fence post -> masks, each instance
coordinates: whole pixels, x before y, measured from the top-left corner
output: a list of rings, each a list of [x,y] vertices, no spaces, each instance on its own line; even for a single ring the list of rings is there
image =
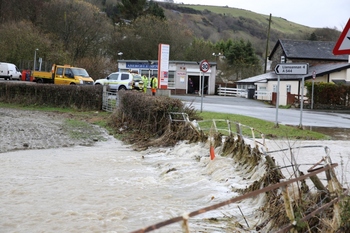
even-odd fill
[[[342,192],[342,188],[337,178],[336,177],[334,170],[331,166],[331,160],[329,156],[330,155],[327,155],[325,161],[326,159],[327,166],[329,166],[329,169],[325,171],[328,184],[328,187],[330,194],[331,197],[337,196],[338,197],[340,196]],[[341,210],[339,202],[335,202],[333,208],[333,214],[332,225],[333,229],[338,229],[341,225]],[[330,150],[326,147],[326,153],[329,154]]]
[[[281,187],[284,201],[285,208],[287,217],[288,217],[292,224],[293,225],[295,226],[296,224],[294,213],[292,205],[292,202],[289,195],[288,191],[288,187],[287,186],[283,186]],[[294,233],[298,233],[297,232],[295,229],[291,229],[290,232]]]

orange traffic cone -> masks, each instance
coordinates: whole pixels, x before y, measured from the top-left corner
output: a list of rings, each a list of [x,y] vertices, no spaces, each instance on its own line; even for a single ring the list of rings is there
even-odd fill
[[[212,161],[215,157],[215,153],[214,148],[211,144],[210,146],[210,157]]]

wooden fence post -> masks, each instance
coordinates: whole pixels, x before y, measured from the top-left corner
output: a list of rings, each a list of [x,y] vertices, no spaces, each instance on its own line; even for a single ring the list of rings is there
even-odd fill
[[[292,225],[296,225],[296,223],[293,209],[292,202],[289,195],[288,188],[287,186],[283,186],[281,187],[283,196],[284,202],[286,213],[287,216],[292,224]],[[296,233],[298,232],[294,229],[290,229],[292,230],[290,232]]]

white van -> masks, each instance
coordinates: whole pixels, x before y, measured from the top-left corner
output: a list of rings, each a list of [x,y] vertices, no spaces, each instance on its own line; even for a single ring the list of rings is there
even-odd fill
[[[21,74],[20,70],[14,64],[10,63],[0,62],[0,78],[4,78],[5,80],[9,79],[10,80],[15,79],[20,80],[22,75]]]

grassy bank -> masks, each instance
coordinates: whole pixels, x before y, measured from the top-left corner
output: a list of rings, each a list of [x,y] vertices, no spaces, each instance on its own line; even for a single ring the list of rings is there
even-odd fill
[[[275,139],[280,138],[298,139],[307,140],[323,140],[330,139],[330,136],[313,131],[300,129],[296,127],[281,125],[276,128],[274,123],[250,117],[233,114],[210,112],[197,113],[204,121],[198,121],[199,125],[203,131],[207,131],[214,130],[212,119],[219,120],[227,120],[231,122],[231,128],[232,132],[236,132],[237,126],[235,123],[239,123],[241,125],[242,133],[245,135],[251,135],[251,130],[254,128],[255,136],[259,138],[261,134],[264,134],[266,138],[271,138]],[[112,134],[116,134],[116,129],[113,129],[108,126],[108,122],[110,119],[111,113],[100,111],[79,111],[75,109],[65,108],[57,108],[33,106],[24,106],[17,104],[12,104],[0,103],[0,107],[39,111],[52,112],[60,114],[65,117],[94,124],[107,129]],[[216,121],[215,126],[224,134],[228,132],[228,128],[227,121]],[[71,124],[72,124],[72,121],[67,121]]]
[[[200,127],[209,130],[213,130],[213,123],[212,119],[218,119],[231,121],[231,129],[234,133],[236,130],[236,126],[232,124],[232,123],[240,123],[243,134],[250,136],[252,133],[254,129],[255,137],[260,137],[261,134],[264,134],[266,138],[275,138],[273,139],[282,138],[310,140],[323,140],[330,139],[330,136],[320,133],[314,131],[299,129],[301,128],[296,127],[280,125],[276,128],[275,123],[251,117],[233,114],[210,112],[203,112],[199,114],[203,119],[203,123],[199,122]],[[228,126],[227,122],[223,121],[216,121],[217,128],[222,129],[222,133],[227,132]]]

